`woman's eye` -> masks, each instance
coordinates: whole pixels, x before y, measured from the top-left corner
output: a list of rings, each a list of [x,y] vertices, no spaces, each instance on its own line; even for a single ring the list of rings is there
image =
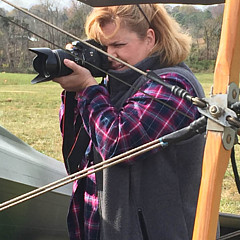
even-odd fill
[[[119,48],[126,45],[125,43],[118,43],[120,44],[115,44],[115,47],[118,48]]]

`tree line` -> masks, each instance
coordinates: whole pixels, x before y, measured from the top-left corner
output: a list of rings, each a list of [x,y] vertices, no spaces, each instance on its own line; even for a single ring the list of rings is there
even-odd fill
[[[198,9],[192,6],[185,6],[170,8],[167,9],[168,11],[177,21],[192,37],[192,47],[191,52],[187,61],[188,65],[195,71],[214,71],[215,61],[217,56],[220,39],[223,16],[224,4],[220,4],[215,6],[209,7],[203,10]]]
[[[30,16],[15,9],[10,11],[0,8],[0,72],[17,72],[30,73],[34,72],[32,65],[32,60],[35,55],[27,49],[29,48],[44,47],[48,47],[52,49],[63,48],[67,43],[75,41],[68,36],[36,20]],[[223,5],[216,5],[202,10],[188,5],[171,7],[167,4],[166,8],[170,15],[177,20],[184,30],[192,36],[193,42],[191,52],[187,61],[188,65],[195,71],[213,71],[214,65],[216,59],[221,31],[222,18],[223,14]],[[72,1],[71,5],[65,8],[60,8],[51,0],[44,0],[28,9],[32,13],[82,39],[85,39],[84,29],[84,25],[86,17],[91,10],[91,7],[77,1]]]

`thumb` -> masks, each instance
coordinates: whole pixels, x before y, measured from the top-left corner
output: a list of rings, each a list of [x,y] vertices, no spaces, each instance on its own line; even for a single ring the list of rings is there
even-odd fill
[[[74,71],[78,68],[78,66],[75,62],[68,59],[64,59],[64,63],[66,66]]]

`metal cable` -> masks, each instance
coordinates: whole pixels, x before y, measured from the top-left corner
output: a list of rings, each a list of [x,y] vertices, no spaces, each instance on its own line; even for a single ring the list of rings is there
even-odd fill
[[[0,204],[0,212],[8,208],[16,205],[25,201],[36,197],[40,195],[53,190],[67,184],[79,179],[85,177],[90,174],[95,173],[106,168],[110,167],[127,160],[138,156],[149,151],[159,147],[166,147],[172,143],[176,143],[180,141],[188,139],[194,136],[203,132],[203,127],[206,126],[206,121],[205,117],[201,117],[192,123],[188,126],[177,131],[173,133],[168,134],[160,138],[134,148],[128,151],[118,155],[109,159],[93,165],[87,168],[56,181],[34,190],[5,202]]]
[[[129,159],[137,156],[151,150],[164,145],[159,139],[157,139],[128,151],[119,155],[89,167],[85,169],[70,175],[66,177],[34,190],[27,193],[19,196],[8,201],[4,202],[0,204],[0,211],[2,211],[6,209],[36,197],[60,187],[69,183],[87,176],[87,175],[98,172],[99,171],[117,164]]]
[[[151,72],[145,72],[133,66],[118,58],[91,44],[85,41],[84,41],[76,36],[60,28],[33,14],[26,10],[11,3],[6,0],[2,0],[2,1],[11,6],[26,14],[55,29],[60,32],[65,34],[70,37],[77,40],[82,43],[96,50],[114,60],[120,63],[137,72],[144,76],[148,77],[148,78],[161,84],[165,86],[171,90],[173,90],[172,86],[179,90],[181,89],[177,86],[173,86],[166,83],[159,78],[160,77],[157,78],[152,75]],[[184,90],[182,89],[186,93],[188,94],[188,97],[184,99],[192,102],[193,97],[189,94]],[[205,102],[202,100],[202,103],[199,105],[197,106],[201,108],[206,106]],[[200,99],[197,101],[195,101],[194,104],[198,104],[198,102],[201,101],[201,99]],[[173,92],[172,92],[173,94],[175,93]]]
[[[177,109],[162,101],[161,100],[154,97],[149,94],[148,94],[141,90],[134,87],[130,84],[121,79],[106,71],[88,62],[83,59],[81,59],[81,61],[87,64],[104,73],[112,77],[122,83],[142,93],[151,98],[151,99],[160,103],[167,107],[192,120],[194,120],[194,117],[190,116],[187,114]],[[55,46],[64,51],[66,51],[67,50],[58,45],[41,36],[37,34],[25,27],[21,25],[16,22],[9,19],[1,15],[0,16],[1,17],[2,17],[9,21],[10,22],[27,31],[47,42]],[[76,57],[75,55],[68,51],[66,52],[74,57]],[[191,99],[196,99],[196,97]],[[194,105],[194,100],[193,103]],[[161,85],[161,82],[160,83]]]

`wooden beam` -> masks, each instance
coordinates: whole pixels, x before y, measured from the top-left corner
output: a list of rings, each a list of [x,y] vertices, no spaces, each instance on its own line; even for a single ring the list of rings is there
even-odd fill
[[[228,165],[231,151],[224,148],[222,138],[222,131],[218,132],[210,129],[208,132],[203,162],[202,177],[199,196],[196,216],[193,236],[193,240],[211,240],[216,239],[216,232],[219,213],[219,209],[221,197],[221,191],[223,179]],[[226,0],[224,14],[221,38],[219,50],[215,70],[214,78],[213,95],[227,94],[227,89],[230,83],[235,83],[237,87],[239,84],[240,56],[240,46],[239,42],[240,36],[240,0]]]

